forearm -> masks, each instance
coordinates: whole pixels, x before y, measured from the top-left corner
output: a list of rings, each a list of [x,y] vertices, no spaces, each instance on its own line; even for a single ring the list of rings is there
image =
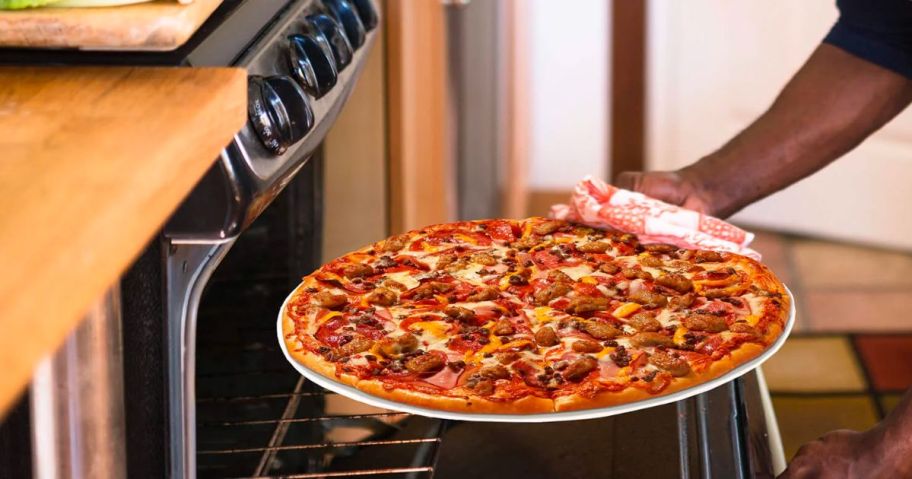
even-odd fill
[[[751,125],[717,151],[684,169],[681,173],[701,183],[714,205],[715,215],[724,217],[815,172],[849,151],[895,116],[912,101],[912,80],[867,62],[830,45],[822,44],[783,90],[772,106]]]

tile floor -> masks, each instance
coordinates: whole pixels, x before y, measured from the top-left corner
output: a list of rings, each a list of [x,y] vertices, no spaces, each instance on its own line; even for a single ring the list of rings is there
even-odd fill
[[[895,406],[904,390],[912,385],[912,303],[912,254],[760,231],[753,246],[764,255],[764,260],[795,294],[798,311],[796,329],[781,351],[767,362],[763,367],[772,395],[787,456],[792,457],[800,445],[836,428],[863,429],[871,427]]]

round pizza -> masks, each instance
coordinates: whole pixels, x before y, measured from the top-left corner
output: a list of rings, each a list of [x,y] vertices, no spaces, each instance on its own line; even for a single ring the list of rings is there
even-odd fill
[[[790,303],[782,283],[760,262],[736,254],[683,249],[667,244],[641,244],[633,235],[540,218],[521,220],[478,220],[431,226],[392,237],[338,258],[306,276],[287,302],[282,314],[284,338],[289,355],[309,369],[370,394],[403,403],[435,409],[476,413],[526,414],[602,407],[637,401],[693,387],[725,373],[759,355],[783,333]]]

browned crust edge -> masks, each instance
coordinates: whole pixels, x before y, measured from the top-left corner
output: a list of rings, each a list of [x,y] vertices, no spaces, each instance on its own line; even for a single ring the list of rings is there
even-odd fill
[[[480,396],[471,396],[459,397],[436,395],[405,389],[386,389],[381,381],[375,380],[361,380],[358,385],[359,389],[372,395],[394,401],[431,409],[464,413],[509,414],[554,413],[554,401],[549,398],[545,398],[529,395],[516,400],[499,402],[490,400]]]
[[[747,343],[724,358],[713,362],[704,370],[699,373],[692,373],[687,376],[673,379],[671,384],[659,393],[651,393],[645,390],[634,387],[629,387],[621,391],[606,391],[589,398],[574,394],[560,397],[555,399],[555,410],[559,412],[606,407],[632,403],[648,399],[666,396],[710,381],[731,371],[737,367],[759,356],[766,348],[754,343]]]
[[[769,291],[782,294],[777,321],[769,324],[762,345],[755,343],[745,343],[725,357],[712,363],[703,371],[680,378],[675,378],[669,386],[659,393],[653,393],[634,387],[629,387],[621,391],[606,391],[589,398],[575,394],[552,399],[528,395],[514,401],[492,401],[480,396],[453,397],[403,389],[387,389],[380,380],[361,380],[350,374],[337,374],[335,365],[305,350],[297,339],[289,339],[295,332],[294,322],[287,313],[287,302],[283,307],[283,338],[290,356],[309,369],[337,382],[354,387],[364,392],[380,398],[425,408],[462,413],[517,414],[545,413],[599,408],[633,403],[647,399],[665,396],[708,382],[729,372],[759,356],[776,342],[783,333],[790,310],[791,299],[783,284],[769,268],[754,259],[735,254],[728,261],[749,265],[751,272],[751,282]],[[421,230],[431,230],[451,225],[439,224],[403,233],[413,238]],[[364,253],[376,247],[375,243],[342,255],[340,259],[355,254]],[[304,279],[289,297],[294,298],[316,271]],[[477,223],[491,220],[474,220],[459,223]]]

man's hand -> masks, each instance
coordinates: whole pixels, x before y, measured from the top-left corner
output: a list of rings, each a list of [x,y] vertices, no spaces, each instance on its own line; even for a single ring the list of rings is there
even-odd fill
[[[695,163],[675,172],[623,173],[615,180],[617,186],[639,191],[662,200],[724,218],[754,202],[786,187],[822,168],[856,146],[869,135],[885,124],[912,102],[912,80],[868,62],[831,45],[822,44],[784,89],[768,111],[718,150],[702,158]],[[711,129],[711,119],[703,119]]]
[[[892,441],[885,440],[884,428],[881,424],[873,429],[863,432],[844,430],[833,431],[802,447],[779,479],[849,479],[854,478],[863,479],[895,478],[912,476],[912,458],[903,452],[908,448],[903,444],[908,438],[897,437]]]
[[[701,181],[684,170],[666,172],[624,172],[619,175],[614,182],[615,186],[642,193],[668,203],[715,216],[719,214],[719,201],[715,201],[705,190]]]

